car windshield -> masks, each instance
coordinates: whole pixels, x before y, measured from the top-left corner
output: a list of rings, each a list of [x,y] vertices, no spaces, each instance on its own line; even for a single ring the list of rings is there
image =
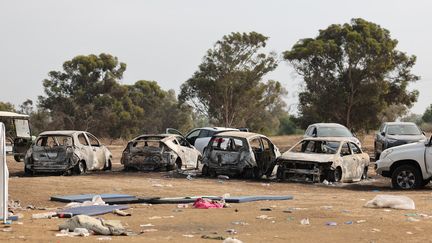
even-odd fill
[[[238,151],[243,148],[244,144],[242,139],[237,138],[221,137],[214,137],[211,141],[210,143],[211,145],[214,150],[233,151]]]
[[[399,125],[389,125],[387,129],[387,133],[390,135],[420,135],[421,133],[421,132],[416,125],[410,124],[403,124]]]
[[[354,136],[352,134],[347,128],[343,127],[319,127],[317,137],[350,137]]]
[[[47,136],[42,136],[37,139],[36,144],[38,146],[48,147],[63,146],[71,146],[73,145],[73,141],[72,137],[63,135],[45,135]]]
[[[336,141],[329,141],[309,140],[303,140],[290,150],[292,151],[290,152],[303,153],[308,153],[327,154],[336,154],[340,144],[340,142]]]

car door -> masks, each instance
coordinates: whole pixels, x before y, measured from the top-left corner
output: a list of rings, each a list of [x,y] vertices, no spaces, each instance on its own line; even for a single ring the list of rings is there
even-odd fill
[[[375,142],[375,148],[378,153],[381,153],[382,151],[384,141],[385,129],[385,124],[382,124],[380,128],[376,135]]]
[[[182,168],[190,169],[191,168],[196,168],[198,159],[199,153],[184,137],[178,136],[176,137],[179,147],[179,152],[178,154],[182,161]]]
[[[274,160],[275,162],[276,157],[274,145],[272,144],[270,140],[264,137],[261,137],[261,141],[263,145],[262,162],[262,171],[265,173],[269,172],[268,171],[273,169],[272,167]]]
[[[356,175],[360,177],[361,178],[363,172],[365,167],[367,167],[369,164],[369,157],[364,153],[361,150],[355,143],[351,142],[350,141],[349,145],[354,158],[355,163],[356,161],[357,167],[355,168],[356,172]]]
[[[81,155],[81,159],[83,159],[86,163],[87,170],[88,169],[92,169],[93,167],[93,157],[94,157],[92,149],[88,140],[84,133],[83,134],[82,132],[77,135],[78,141],[76,145],[76,146],[80,151]]]
[[[88,133],[85,133],[88,139],[89,143],[91,147],[91,151],[93,154],[93,168],[96,169],[103,169],[104,166],[106,161],[105,162],[105,157],[103,148],[102,148],[100,143],[97,138],[93,135],[87,132]]]
[[[204,150],[208,145],[211,138],[215,133],[214,131],[203,129],[201,129],[201,130],[198,137],[195,141],[194,147],[203,154],[204,152]]]
[[[344,142],[341,146],[341,150],[340,155],[342,159],[342,179],[346,181],[351,181],[357,179],[362,176],[359,174],[358,167],[359,161],[358,163],[357,155],[354,155],[352,152],[348,142]]]
[[[200,134],[202,130],[200,129],[195,129],[193,130],[186,135],[185,137],[191,145],[195,145],[196,140],[198,139]]]
[[[429,173],[432,173],[432,135],[427,144],[425,144],[425,161],[427,169]]]

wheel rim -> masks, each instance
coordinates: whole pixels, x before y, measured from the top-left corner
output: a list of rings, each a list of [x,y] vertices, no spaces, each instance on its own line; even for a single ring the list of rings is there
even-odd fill
[[[83,162],[80,162],[79,165],[79,170],[81,174],[84,173],[84,166]]]
[[[409,189],[414,187],[415,183],[415,176],[413,172],[408,170],[404,170],[399,173],[396,178],[396,181],[399,187],[406,189]]]
[[[339,182],[341,179],[341,174],[340,169],[336,169],[334,172],[334,178],[335,182]]]

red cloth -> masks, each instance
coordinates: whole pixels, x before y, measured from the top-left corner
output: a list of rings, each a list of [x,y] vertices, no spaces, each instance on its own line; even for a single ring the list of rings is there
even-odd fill
[[[197,198],[193,205],[196,208],[202,209],[217,208],[223,208],[224,206],[224,204],[216,201],[213,201],[209,199]]]

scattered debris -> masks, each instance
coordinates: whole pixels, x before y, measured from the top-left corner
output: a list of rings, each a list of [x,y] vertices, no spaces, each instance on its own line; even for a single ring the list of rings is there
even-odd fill
[[[302,225],[310,225],[310,223],[309,218],[305,218],[301,220],[300,223]]]
[[[261,208],[260,211],[272,211],[272,209],[270,208]]]
[[[249,224],[243,221],[235,221],[231,222],[231,224],[236,225],[240,225],[244,226],[245,225],[249,225]]]
[[[126,231],[120,222],[116,220],[108,220],[98,219],[85,215],[78,215],[66,220],[66,221],[58,226],[61,231],[62,230],[66,229],[73,232],[77,228],[84,228],[97,234],[108,235],[125,235]]]
[[[159,230],[155,229],[151,228],[153,229],[149,229],[141,230],[141,234],[142,233],[156,232]]]
[[[202,235],[201,238],[205,239],[220,240],[225,240],[225,237],[216,235]]]
[[[238,232],[234,229],[227,229],[226,232],[231,235],[237,234]]]
[[[62,229],[59,234],[58,232],[56,235],[58,237],[70,237],[81,236],[86,237],[90,235],[89,231],[85,228],[76,228],[71,232],[70,233],[69,229]]]
[[[370,231],[374,233],[377,232],[381,232],[381,230],[376,228],[374,228]]]
[[[189,206],[189,204],[179,204],[178,203],[177,208],[188,208]]]
[[[225,239],[222,243],[243,243],[243,242],[239,240],[234,238],[229,237]]]
[[[186,179],[189,180],[193,180],[192,176],[190,175],[191,174],[187,175]]]
[[[409,231],[405,233],[408,233],[406,234],[412,235],[414,233]]]
[[[217,178],[221,180],[229,180],[230,179],[229,176],[225,175],[218,175]]]
[[[337,226],[337,223],[335,222],[326,222],[326,225],[329,226]]]
[[[353,221],[347,221],[343,223],[347,225],[352,225],[353,223]]]
[[[156,226],[150,223],[148,224],[141,224],[140,227],[153,227]]]
[[[270,186],[270,183],[263,183],[260,185],[268,187]]]
[[[408,216],[407,221],[412,222],[417,222],[421,220],[418,219],[413,217],[409,217]]]
[[[48,219],[56,216],[57,214],[57,212],[44,212],[46,213],[42,213],[32,214],[32,219]]]
[[[103,236],[105,237],[98,237],[97,240],[103,241],[107,241],[112,240],[112,238],[107,236]]]
[[[415,209],[415,205],[413,200],[408,197],[404,196],[386,195],[376,195],[375,198],[369,201],[364,205],[365,207],[374,208],[384,208],[403,209],[407,210],[414,209]]]
[[[94,195],[91,201],[85,201],[81,203],[79,202],[71,202],[65,206],[65,208],[69,208],[85,206],[100,205],[107,205],[100,195]]]
[[[357,220],[356,223],[358,224],[365,223],[367,221],[365,220]]]
[[[195,236],[190,234],[186,234],[181,236],[184,236],[182,237],[192,238]]]
[[[267,220],[274,219],[274,217],[271,217],[267,215],[259,215],[261,216],[257,216],[256,219]]]
[[[115,209],[113,212],[113,213],[118,215],[121,216],[131,216],[131,213],[126,212],[119,209]]]
[[[226,204],[222,201],[213,200],[205,198],[197,198],[193,205],[194,208],[204,209],[217,208],[223,208],[225,205]]]

